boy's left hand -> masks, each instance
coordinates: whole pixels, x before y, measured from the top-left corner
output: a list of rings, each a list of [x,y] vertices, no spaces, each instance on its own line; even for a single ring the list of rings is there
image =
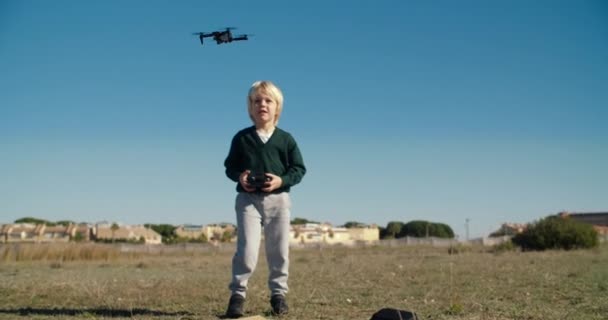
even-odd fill
[[[271,180],[265,183],[265,187],[261,190],[265,192],[271,192],[281,187],[282,185],[282,180],[280,176],[275,175],[271,173],[266,173],[265,175],[271,178]]]

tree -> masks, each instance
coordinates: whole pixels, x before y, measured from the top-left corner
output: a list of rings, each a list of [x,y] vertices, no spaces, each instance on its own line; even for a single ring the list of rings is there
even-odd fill
[[[72,239],[76,242],[82,242],[84,239],[84,235],[79,231],[78,230],[75,234],[74,238]]]
[[[450,238],[454,238],[454,233],[452,229],[448,225],[441,223],[435,223],[427,221],[421,220],[414,220],[405,224],[401,230],[397,237],[399,238],[408,236],[417,237],[427,237]]]
[[[67,220],[60,220],[62,221],[58,221],[57,220],[56,225],[67,226],[71,225],[75,225],[77,224],[73,221]]]
[[[309,223],[313,223],[318,224],[319,222],[312,221],[304,218],[295,217],[291,222],[292,225],[300,225]]]
[[[111,225],[112,237],[112,243],[116,242],[115,241],[115,233],[119,228],[118,224],[114,223]]]
[[[396,221],[392,221],[387,224],[385,237],[388,238],[397,238],[397,235],[399,235],[401,231],[403,226],[403,222]]]
[[[165,243],[173,243],[176,238],[175,231],[176,227],[172,225],[168,224],[145,224],[144,226],[153,230],[158,233],[162,236],[162,242]]]
[[[405,224],[398,235],[399,238],[408,236],[413,237],[426,237],[429,233],[430,224],[428,221],[418,220],[414,220]]]
[[[53,226],[56,224],[49,221],[32,217],[25,217],[23,218],[18,219],[13,223],[20,223],[39,224],[43,224],[49,226]]]
[[[387,237],[387,232],[385,227],[378,226],[380,227],[378,227],[379,231],[379,235],[380,239],[386,239]]]
[[[435,237],[444,238],[454,238],[454,233],[450,226],[446,224],[440,223],[432,223],[431,226],[430,231],[431,229],[430,234]]]
[[[349,221],[344,224],[345,229],[346,228],[361,228],[366,226],[366,224],[359,222],[353,221]]]

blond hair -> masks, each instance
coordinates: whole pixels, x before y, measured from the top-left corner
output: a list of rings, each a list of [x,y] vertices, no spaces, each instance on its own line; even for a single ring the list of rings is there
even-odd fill
[[[283,105],[283,95],[280,89],[276,85],[269,81],[258,81],[254,82],[249,90],[247,99],[248,111],[250,119],[255,123],[255,120],[253,116],[253,102],[254,96],[258,93],[262,92],[268,95],[275,101],[277,105],[277,109],[275,114],[274,125],[276,126],[282,111]]]

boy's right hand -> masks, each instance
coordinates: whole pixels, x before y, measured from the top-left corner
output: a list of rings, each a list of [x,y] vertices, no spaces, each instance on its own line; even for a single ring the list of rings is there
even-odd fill
[[[244,190],[247,192],[252,192],[256,190],[256,189],[249,184],[247,180],[250,173],[250,170],[244,170],[246,171],[242,172],[239,178],[239,182]]]

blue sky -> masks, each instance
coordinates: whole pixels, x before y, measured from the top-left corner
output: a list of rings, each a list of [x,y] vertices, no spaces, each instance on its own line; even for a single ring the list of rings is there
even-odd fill
[[[258,79],[272,80],[283,89],[286,104],[279,126],[295,135],[309,170],[301,184],[292,189],[293,216],[340,224],[353,220],[385,226],[387,222],[420,219],[447,223],[463,238],[468,217],[471,237],[497,230],[502,222],[530,222],[559,211],[608,211],[608,110],[608,5],[603,1],[308,1],[304,3],[265,2],[157,1],[0,1],[0,223],[26,216],[92,222],[104,220],[132,223],[195,223],[234,222],[234,184],[224,176],[223,164],[233,133],[249,125],[244,98],[250,85]],[[211,31],[229,26],[239,28],[234,32],[254,34],[251,40],[218,46],[211,42],[201,46],[192,32]]]

